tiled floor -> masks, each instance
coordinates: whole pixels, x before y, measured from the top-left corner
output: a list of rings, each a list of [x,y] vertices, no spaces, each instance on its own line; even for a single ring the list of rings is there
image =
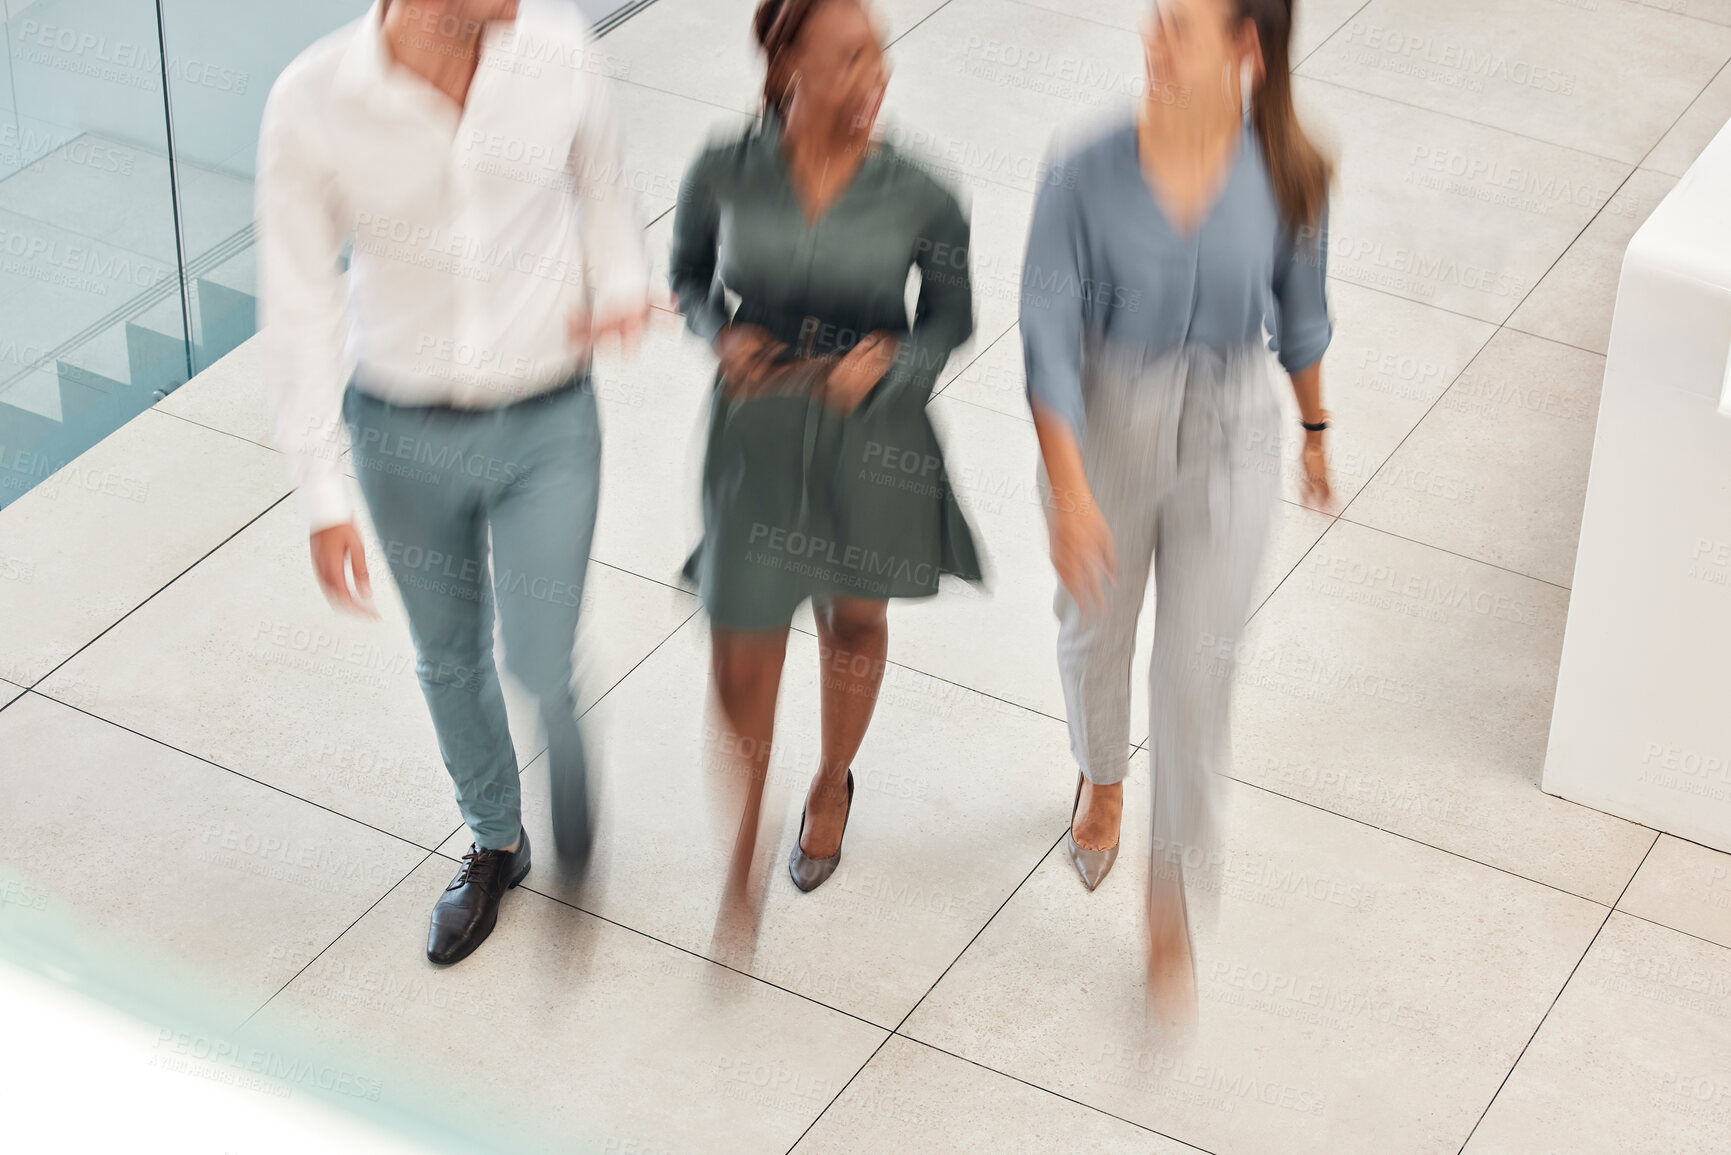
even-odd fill
[[[673,577],[694,535],[698,433],[709,355],[665,313],[637,358],[599,367],[608,454],[583,641],[584,697],[600,760],[602,838],[588,878],[563,878],[550,852],[544,765],[530,714],[512,699],[538,864],[482,952],[441,973],[422,958],[426,914],[466,843],[415,683],[403,613],[387,592],[376,624],[336,618],[316,595],[284,469],[270,448],[257,343],[245,346],[0,515],[0,855],[101,933],[195,967],[236,1022],[310,1033],[364,1061],[405,1102],[427,1094],[526,1149],[662,1152],[1105,1151],[1239,1155],[1723,1153],[1731,1130],[1731,857],[1554,798],[1538,789],[1621,251],[1731,109],[1731,1],[1316,0],[1300,6],[1298,99],[1342,160],[1333,216],[1336,339],[1325,364],[1342,511],[1303,508],[1294,474],[1260,594],[1236,710],[1229,862],[1199,928],[1201,1029],[1190,1050],[1160,1051],[1143,1026],[1137,967],[1147,770],[1136,767],[1121,865],[1097,894],[1084,893],[1059,851],[1074,782],[1052,654],[1051,578],[1032,482],[1036,444],[1023,406],[1014,294],[1036,167],[1054,134],[1120,105],[1136,76],[1142,0],[884,0],[895,36],[890,131],[963,190],[973,210],[980,327],[932,405],[991,566],[991,587],[894,610],[890,678],[864,751],[844,868],[822,891],[800,896],[773,864],[756,956],[713,961],[710,942],[728,836],[711,819],[703,777],[706,624]],[[746,0],[659,0],[607,36],[650,241],[662,262],[683,163],[709,133],[738,125],[757,100]],[[816,743],[815,645],[807,618],[791,649],[772,790],[772,861],[786,855]],[[1401,598],[1394,589],[1468,590],[1487,597]]]

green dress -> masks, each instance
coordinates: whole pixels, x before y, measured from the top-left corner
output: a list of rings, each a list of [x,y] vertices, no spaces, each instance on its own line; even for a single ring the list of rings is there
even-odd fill
[[[934,595],[942,572],[979,582],[983,573],[973,537],[954,495],[925,405],[949,353],[972,333],[972,298],[968,267],[969,225],[955,197],[910,159],[881,142],[820,221],[808,225],[782,156],[779,120],[771,112],[739,138],[708,147],[684,177],[674,223],[670,280],[689,328],[709,343],[729,320],[728,299],[737,298],[733,322],[760,325],[799,354],[843,353],[875,330],[902,336],[901,355],[852,414],[844,417],[806,396],[768,396],[734,403],[724,395],[719,372],[714,388],[702,482],[703,539],[684,567],[714,623],[739,630],[784,627],[805,598],[841,595],[874,600]],[[909,323],[906,294],[910,268],[922,274],[915,318]]]

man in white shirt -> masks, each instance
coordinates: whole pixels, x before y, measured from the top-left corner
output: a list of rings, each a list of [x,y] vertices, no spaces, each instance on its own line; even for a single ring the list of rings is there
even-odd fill
[[[264,110],[257,184],[261,312],[278,411],[277,432],[310,522],[312,559],[322,589],[338,608],[371,614],[368,567],[340,463],[345,428],[368,511],[408,613],[419,677],[474,845],[432,913],[427,956],[439,964],[466,958],[494,928],[501,897],[528,873],[531,852],[521,823],[518,769],[491,650],[496,602],[510,670],[538,697],[551,761],[555,837],[561,856],[582,864],[590,843],[585,764],[572,687],[574,642],[598,494],[600,445],[588,352],[604,334],[634,342],[648,316],[648,267],[634,202],[622,179],[619,142],[601,60],[574,5],[514,0],[378,0],[366,16],[312,45],[280,75]],[[346,278],[340,254],[353,244]]]

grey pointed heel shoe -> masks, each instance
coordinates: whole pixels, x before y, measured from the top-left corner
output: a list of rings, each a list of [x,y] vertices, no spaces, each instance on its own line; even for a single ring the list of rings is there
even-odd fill
[[[1073,825],[1079,803],[1083,780],[1080,774],[1072,812],[1072,825],[1067,834],[1068,852],[1087,889],[1091,892],[1096,889],[1115,863],[1119,848],[1118,844],[1104,850],[1087,849],[1079,845],[1074,838]]]
[[[806,856],[801,847],[805,822],[803,808],[800,832],[789,858],[788,866],[790,875],[795,885],[803,892],[810,892],[828,880],[839,865],[841,854],[840,845],[834,855],[823,859],[812,859]],[[847,779],[848,809],[844,816],[843,835],[844,840],[847,821],[851,816],[851,805],[854,792],[854,780],[850,769]]]

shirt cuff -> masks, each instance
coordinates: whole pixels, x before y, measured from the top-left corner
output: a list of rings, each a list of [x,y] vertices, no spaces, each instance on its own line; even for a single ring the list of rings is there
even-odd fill
[[[597,316],[605,316],[644,305],[648,298],[649,278],[647,266],[634,270],[612,274],[599,281],[595,290],[592,311]]]
[[[308,519],[310,534],[354,521],[354,508],[347,489],[345,476],[340,473],[333,477],[320,478],[303,486],[300,491],[300,501]]]

